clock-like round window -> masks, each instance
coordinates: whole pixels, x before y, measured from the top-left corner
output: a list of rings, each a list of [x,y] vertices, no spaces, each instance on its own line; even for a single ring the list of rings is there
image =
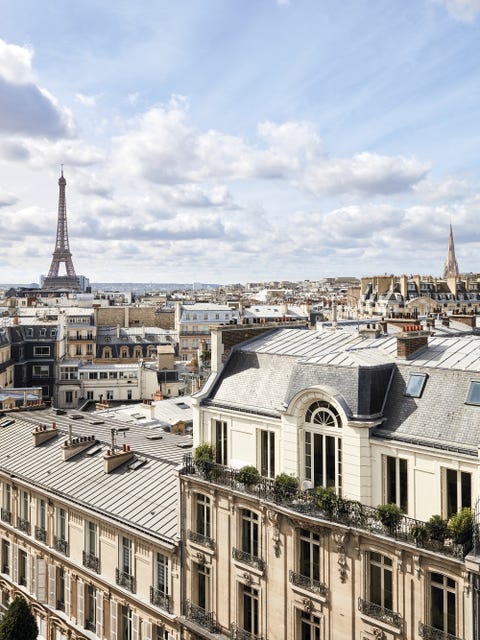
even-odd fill
[[[305,421],[311,424],[313,424],[319,427],[332,428],[341,427],[342,425],[338,411],[331,405],[323,401],[317,401],[311,405],[306,412]]]

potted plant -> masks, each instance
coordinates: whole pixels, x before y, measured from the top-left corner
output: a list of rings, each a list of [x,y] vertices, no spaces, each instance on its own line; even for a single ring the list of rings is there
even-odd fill
[[[315,494],[315,500],[317,505],[327,516],[331,517],[335,510],[338,505],[338,501],[339,499],[333,487],[317,487]]]
[[[261,476],[256,467],[252,465],[246,465],[241,468],[238,472],[237,477],[238,481],[242,483],[247,487],[255,486],[259,481]]]
[[[378,519],[390,535],[394,535],[397,531],[400,524],[403,513],[399,506],[391,503],[389,504],[378,505],[377,510],[377,515]]]
[[[277,499],[287,498],[291,497],[297,492],[299,484],[299,480],[297,477],[289,475],[286,473],[281,473],[275,477],[274,484],[274,494]]]
[[[195,464],[198,468],[205,476],[208,480],[210,477],[210,472],[212,469],[215,458],[215,448],[211,443],[204,442],[197,447],[194,452],[193,459]]]
[[[439,546],[443,546],[445,539],[448,534],[447,521],[443,519],[440,515],[436,514],[437,515],[433,515],[425,525],[428,533],[428,539],[432,542],[436,542]]]
[[[417,545],[422,547],[427,540],[429,536],[427,528],[425,524],[418,523],[413,525],[410,529],[410,534],[414,539]]]
[[[447,525],[449,537],[457,544],[465,544],[471,541],[473,533],[473,518],[471,508],[462,508],[461,510],[451,516]]]

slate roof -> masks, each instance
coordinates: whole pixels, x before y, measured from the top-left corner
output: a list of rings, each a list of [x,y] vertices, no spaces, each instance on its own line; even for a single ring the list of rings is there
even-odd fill
[[[141,425],[131,425],[129,431],[117,434],[117,444],[129,443],[137,458],[146,459],[146,464],[135,470],[130,470],[127,463],[108,475],[103,471],[103,455],[111,446],[111,429],[126,426],[121,422],[105,418],[104,424],[93,424],[102,419],[97,414],[75,414],[85,416],[80,420],[72,420],[73,412],[61,417],[50,409],[31,413],[11,414],[16,423],[0,429],[0,470],[74,503],[78,504],[171,544],[178,540],[177,487],[175,468],[181,463],[186,450],[177,445],[191,445],[191,437],[162,433],[163,440],[148,440],[153,431]],[[61,446],[68,436],[68,424],[72,425],[74,436],[95,435],[100,442],[101,451],[90,456],[84,452],[67,461],[63,461]],[[39,422],[50,425],[53,420],[61,430],[60,436],[37,447],[33,447],[31,431]]]

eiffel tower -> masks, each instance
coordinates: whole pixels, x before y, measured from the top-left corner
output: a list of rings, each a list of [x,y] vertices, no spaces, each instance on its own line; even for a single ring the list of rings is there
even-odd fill
[[[76,291],[80,290],[80,284],[74,268],[69,247],[67,223],[65,190],[66,181],[63,175],[63,164],[61,170],[61,175],[58,181],[59,187],[58,213],[56,241],[51,264],[48,274],[43,283],[43,288],[53,290],[66,289]],[[59,275],[59,268],[61,263],[65,264],[66,275]]]

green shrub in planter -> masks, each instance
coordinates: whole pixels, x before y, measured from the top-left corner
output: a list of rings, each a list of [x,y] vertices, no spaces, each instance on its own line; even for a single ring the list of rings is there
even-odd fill
[[[299,483],[299,479],[286,473],[281,473],[275,477],[274,484],[274,492],[277,497],[286,497],[295,494],[298,489]]]
[[[461,510],[451,516],[447,523],[449,537],[451,537],[454,542],[460,544],[464,544],[468,542],[472,539],[473,531],[473,518],[471,508],[462,508]]]
[[[403,513],[401,509],[395,504],[385,504],[377,506],[377,516],[379,520],[388,532],[392,534],[396,532],[400,524]]]
[[[196,464],[204,462],[214,462],[215,458],[215,448],[212,444],[204,442],[202,443],[195,449],[193,459]]]
[[[245,485],[254,485],[258,484],[261,476],[256,467],[252,465],[247,465],[238,470],[237,480]]]
[[[429,540],[438,542],[443,543],[448,534],[447,521],[437,514],[438,515],[433,515],[425,525],[428,535]]]
[[[417,545],[422,545],[425,543],[429,536],[427,528],[424,524],[415,524],[411,527],[410,532],[411,536],[416,540]]]
[[[339,499],[333,487],[317,487],[315,494],[315,500],[318,507],[328,515],[332,515],[338,505]]]

